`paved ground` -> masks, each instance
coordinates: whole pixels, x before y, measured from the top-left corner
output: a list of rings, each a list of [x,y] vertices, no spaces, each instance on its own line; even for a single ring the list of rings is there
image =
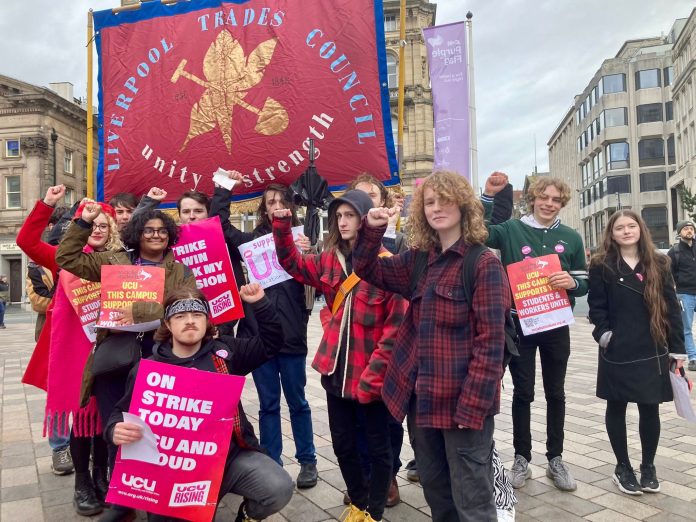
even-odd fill
[[[537,387],[538,402],[533,410],[532,427],[535,444],[532,465],[533,477],[518,494],[517,520],[570,521],[696,520],[696,427],[676,417],[672,403],[662,406],[662,435],[656,463],[662,486],[662,493],[634,498],[619,493],[609,478],[613,472],[614,460],[604,427],[604,403],[594,397],[596,346],[590,336],[590,327],[583,317],[571,329],[573,351],[568,372],[565,458],[579,482],[578,490],[570,494],[557,491],[545,476],[545,410],[541,385]],[[0,465],[0,521],[47,521],[85,520],[75,515],[71,504],[73,477],[55,477],[50,470],[50,450],[41,433],[45,393],[19,383],[33,346],[33,326],[30,315],[14,309],[7,315],[7,330],[0,330],[0,382],[2,386]],[[288,506],[271,522],[288,521],[316,522],[335,519],[343,510],[342,497],[343,484],[331,447],[324,394],[315,371],[308,369],[307,394],[312,407],[321,481],[315,488],[297,492]],[[429,521],[429,511],[419,485],[408,483],[403,472],[398,476],[403,502],[385,512],[385,521]],[[506,376],[501,414],[497,418],[496,442],[505,464],[509,465],[513,457],[510,413],[511,383]],[[628,417],[631,455],[636,468],[640,458],[640,445],[637,434],[637,411],[630,407]],[[284,409],[285,461],[288,470],[294,477],[300,468],[290,456],[294,453],[287,413]],[[217,521],[233,520],[240,499],[228,495]],[[253,382],[249,379],[244,397],[246,411],[253,414],[258,407]],[[316,348],[320,327],[315,313],[310,326],[310,345]],[[411,449],[405,442],[402,458],[406,462],[412,455]]]

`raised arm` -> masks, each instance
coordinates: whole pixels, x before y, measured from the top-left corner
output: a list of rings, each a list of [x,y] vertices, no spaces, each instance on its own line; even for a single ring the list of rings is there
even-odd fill
[[[386,229],[386,221],[381,225],[372,225],[368,221],[369,215],[364,219],[353,249],[352,262],[355,273],[366,281],[386,291],[396,293],[409,298],[410,275],[413,268],[414,250],[408,250],[401,254],[388,257],[378,257],[381,247],[382,237]]]
[[[321,275],[320,264],[321,266],[321,254],[301,254],[298,250],[292,235],[292,229],[291,214],[289,210],[281,210],[276,212],[273,218],[273,234],[276,252],[278,260],[284,270],[300,283],[312,286],[316,288],[321,288],[322,284],[320,279]],[[286,211],[288,215],[284,215]]]
[[[34,208],[29,215],[19,231],[16,240],[17,244],[22,251],[37,264],[42,266],[51,271],[55,278],[58,266],[56,262],[56,247],[41,240],[42,232],[46,227],[53,212],[54,207],[48,205],[42,201],[37,201]]]

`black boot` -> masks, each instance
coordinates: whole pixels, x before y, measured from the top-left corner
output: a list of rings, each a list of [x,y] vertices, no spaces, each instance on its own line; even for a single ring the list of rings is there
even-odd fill
[[[75,489],[73,503],[75,509],[78,514],[84,516],[89,516],[97,514],[103,511],[103,507],[97,499],[95,495],[94,487],[89,472],[76,473],[75,480]]]
[[[96,496],[99,502],[104,506],[106,505],[105,500],[108,492],[109,484],[107,477],[107,469],[104,467],[93,467],[92,474],[92,479]]]
[[[245,509],[246,507],[246,501],[243,501],[239,508],[237,516],[235,519],[235,522],[256,522],[255,519],[250,518],[246,513]]]
[[[105,509],[101,517],[99,517],[98,522],[130,522],[136,519],[136,511],[130,508],[114,505],[106,509]]]

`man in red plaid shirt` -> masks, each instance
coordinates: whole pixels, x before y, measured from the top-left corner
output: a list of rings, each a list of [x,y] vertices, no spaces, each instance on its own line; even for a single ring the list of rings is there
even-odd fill
[[[415,453],[422,485],[435,522],[496,520],[492,462],[494,417],[499,411],[504,339],[504,318],[511,305],[507,278],[500,262],[491,251],[484,252],[478,261],[471,305],[466,302],[462,281],[463,262],[467,251],[474,245],[481,245],[487,237],[482,208],[465,178],[451,172],[436,172],[417,188],[411,205],[410,222],[413,248],[398,256],[377,258],[389,215],[397,209],[374,209],[368,214],[353,251],[355,271],[367,281],[385,290],[408,296],[412,302],[397,338],[382,390],[382,396],[390,412],[400,421],[409,414],[409,425],[414,428]],[[427,269],[411,296],[410,282],[419,249],[428,252]]]

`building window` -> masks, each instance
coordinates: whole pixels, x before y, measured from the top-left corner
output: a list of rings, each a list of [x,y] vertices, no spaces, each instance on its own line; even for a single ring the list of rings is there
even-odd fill
[[[607,150],[608,170],[612,170],[629,168],[630,164],[629,150],[629,146],[627,142],[624,141],[620,142],[609,143],[606,148]]]
[[[391,117],[392,133],[396,156],[398,160],[398,156],[399,152],[398,149],[398,118],[394,116]]]
[[[661,86],[660,75],[660,69],[649,69],[647,70],[638,71],[635,73],[636,89],[641,89],[659,87]]]
[[[385,32],[393,32],[399,30],[398,23],[398,18],[394,15],[384,15],[384,28]]]
[[[395,57],[391,53],[387,53],[387,71],[388,85],[389,89],[398,87],[398,72],[397,61]]]
[[[16,139],[9,139],[5,141],[5,158],[20,158],[20,141]]]
[[[582,151],[582,142],[581,137],[578,137],[577,142],[577,151],[580,152]]]
[[[578,108],[576,112],[576,125],[579,125],[581,121],[581,112],[579,108]]]
[[[607,178],[607,194],[626,193],[630,193],[630,175],[624,175],[620,176],[612,176]]]
[[[647,166],[664,165],[665,158],[664,155],[664,140],[661,138],[652,138],[640,140],[638,144],[639,160],[639,167]]]
[[[601,131],[602,127],[600,123],[600,119],[599,117],[594,120],[595,130],[595,135],[599,136],[599,135]]]
[[[74,204],[75,200],[75,194],[74,189],[66,187],[65,195],[64,197],[64,201],[66,206],[70,207]]]
[[[626,91],[626,87],[625,74],[615,74],[613,75],[607,75],[602,78],[603,89],[603,93],[606,94]]]
[[[640,174],[640,192],[659,191],[666,190],[666,177],[665,172],[646,172]]]
[[[599,99],[599,91],[597,86],[596,86],[592,89],[591,94],[591,96],[594,101],[595,104],[598,103]]]
[[[19,176],[9,176],[5,178],[6,182],[6,208],[11,209],[21,208],[21,184]]]
[[[667,148],[668,160],[668,164],[675,164],[676,162],[675,151],[675,144],[674,135],[670,135],[667,140]]]
[[[600,116],[600,125],[604,128],[610,127],[623,126],[628,124],[627,117],[627,108],[623,107],[618,107],[620,108],[607,109],[602,112]]]
[[[671,66],[663,69],[664,77],[664,86],[669,86],[672,84],[673,78],[673,67]]]
[[[654,243],[659,246],[666,246],[669,240],[668,236],[667,217],[667,211],[666,207],[647,207],[641,210],[642,217],[650,231]]]
[[[653,122],[662,122],[662,103],[654,103],[650,104],[638,105],[636,109],[637,111],[637,120],[638,124]]]
[[[64,172],[67,173],[72,174],[73,172],[73,153],[70,149],[65,149],[64,158]]]
[[[670,101],[665,103],[665,121],[669,121],[673,120],[673,103],[674,102]]]

